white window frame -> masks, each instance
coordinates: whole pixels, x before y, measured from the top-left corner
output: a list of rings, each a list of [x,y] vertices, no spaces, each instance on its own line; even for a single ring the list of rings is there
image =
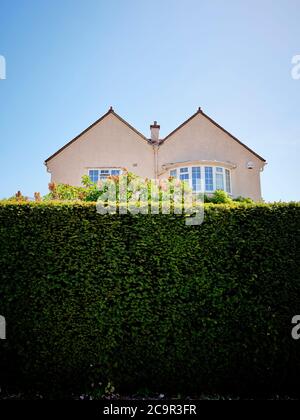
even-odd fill
[[[215,190],[216,182],[215,171],[213,166],[209,165],[205,165],[204,167],[203,165],[203,171],[201,169],[201,172],[203,172],[203,188],[204,186],[203,191],[209,194],[209,193],[213,193]],[[206,169],[204,168],[212,168],[212,182],[213,186],[212,190],[207,190],[206,187]],[[202,175],[202,173],[200,174]]]
[[[225,167],[225,172],[224,176],[225,182],[225,191],[230,195],[232,195],[232,174],[230,169],[226,168]],[[226,175],[226,171],[230,172],[229,173],[229,178],[230,188],[229,190],[231,191],[227,191],[227,184]]]
[[[97,182],[100,180],[104,180],[108,177],[113,175],[112,172],[117,170],[119,171],[119,175],[118,176],[122,174],[123,172],[124,171],[120,168],[114,167],[98,167],[94,168],[88,168],[87,170],[87,174],[91,180],[90,176],[90,172],[93,171],[98,171],[98,180],[96,181],[91,181],[93,182]],[[100,171],[108,171],[107,177],[101,179],[100,176]]]
[[[218,166],[215,168],[216,184],[215,186],[217,190],[217,182],[218,175],[221,175],[222,177],[223,188],[218,188],[219,189],[226,191],[226,182],[225,175],[226,177],[226,172],[224,168],[220,166]],[[219,170],[220,168],[221,170],[221,171]]]
[[[192,189],[195,193],[201,192],[203,179],[202,174],[201,166],[196,166],[192,165],[190,171],[191,175],[190,180],[190,185]],[[195,168],[199,169],[200,177],[195,179],[199,181],[200,189],[194,191],[193,188],[193,168]],[[198,183],[197,181],[196,185]]]
[[[222,173],[223,177],[224,191],[231,195],[232,195],[232,177],[231,170],[225,166],[219,165],[196,165],[186,166],[173,168],[169,170],[169,175],[175,177],[170,173],[176,169],[177,173],[176,179],[180,179],[180,168],[186,168],[189,170],[185,173],[189,173],[189,179],[187,180],[190,187],[193,188],[192,175],[192,168],[200,168],[200,191],[193,191],[194,193],[203,192],[209,194],[213,194],[216,190],[216,178],[217,173]],[[213,190],[206,190],[205,174],[205,170],[206,166],[212,168]],[[227,191],[226,170],[230,171],[229,172],[230,186],[230,191]],[[217,172],[217,168],[222,168],[222,172]]]

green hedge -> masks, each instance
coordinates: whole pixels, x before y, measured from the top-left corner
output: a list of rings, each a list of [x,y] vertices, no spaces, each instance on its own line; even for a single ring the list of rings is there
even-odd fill
[[[205,222],[199,226],[186,226],[184,217],[173,215],[97,215],[94,204],[24,204],[2,203],[0,207],[0,314],[7,318],[7,340],[1,340],[1,382],[20,383],[50,392],[78,392],[94,384],[112,382],[117,390],[129,392],[141,389],[175,392],[225,392],[285,391],[300,384],[300,343],[291,339],[291,318],[300,312],[300,205],[296,203],[265,205],[205,205]]]

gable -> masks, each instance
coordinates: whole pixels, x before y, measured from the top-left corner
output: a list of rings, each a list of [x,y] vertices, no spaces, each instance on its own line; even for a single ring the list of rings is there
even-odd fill
[[[228,140],[232,140],[238,144],[249,152],[261,161],[266,163],[266,160],[259,155],[233,135],[217,123],[211,118],[207,115],[199,108],[197,112],[188,119],[174,130],[161,141],[163,145],[169,138],[170,140],[178,138],[178,133],[190,130],[188,128],[192,126],[196,119],[202,118],[203,123],[207,126],[206,122],[212,125],[212,131],[216,131],[220,131],[228,137]],[[213,130],[213,128],[217,129],[218,130]],[[179,136],[180,138],[180,133]]]
[[[60,154],[66,149],[73,145],[74,143],[84,139],[86,137],[101,124],[105,124],[109,118],[113,117],[120,122],[123,126],[124,132],[129,130],[134,133],[135,133],[137,138],[142,140],[146,142],[148,141],[146,137],[137,130],[122,118],[118,114],[114,112],[113,108],[111,107],[108,112],[101,117],[78,135],[45,160],[45,165],[54,158]]]

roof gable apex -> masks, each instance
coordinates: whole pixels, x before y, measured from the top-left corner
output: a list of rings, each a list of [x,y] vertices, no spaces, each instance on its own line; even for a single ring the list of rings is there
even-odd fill
[[[163,139],[162,140],[162,144],[168,139],[172,137],[176,132],[180,130],[185,126],[197,116],[202,116],[212,123],[214,125],[221,130],[238,143],[243,147],[245,148],[263,162],[267,161],[259,155],[233,135],[215,121],[213,119],[203,112],[201,108],[199,106],[199,108],[195,114],[194,114],[185,121]]]
[[[65,149],[68,147],[80,138],[86,133],[110,115],[112,115],[115,117],[130,129],[133,131],[144,140],[148,142],[148,139],[141,133],[120,116],[114,111],[113,107],[110,107],[110,108],[107,113],[106,113],[101,117],[89,126],[78,135],[59,149],[53,154],[45,160],[45,164],[46,164]]]

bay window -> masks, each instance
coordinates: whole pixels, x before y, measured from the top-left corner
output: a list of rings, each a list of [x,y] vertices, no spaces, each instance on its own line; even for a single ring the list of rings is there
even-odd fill
[[[211,193],[217,190],[223,190],[230,194],[231,194],[231,174],[230,170],[220,166],[189,166],[191,167],[186,167],[170,170],[170,176],[179,179],[188,183],[194,192],[204,192]]]

